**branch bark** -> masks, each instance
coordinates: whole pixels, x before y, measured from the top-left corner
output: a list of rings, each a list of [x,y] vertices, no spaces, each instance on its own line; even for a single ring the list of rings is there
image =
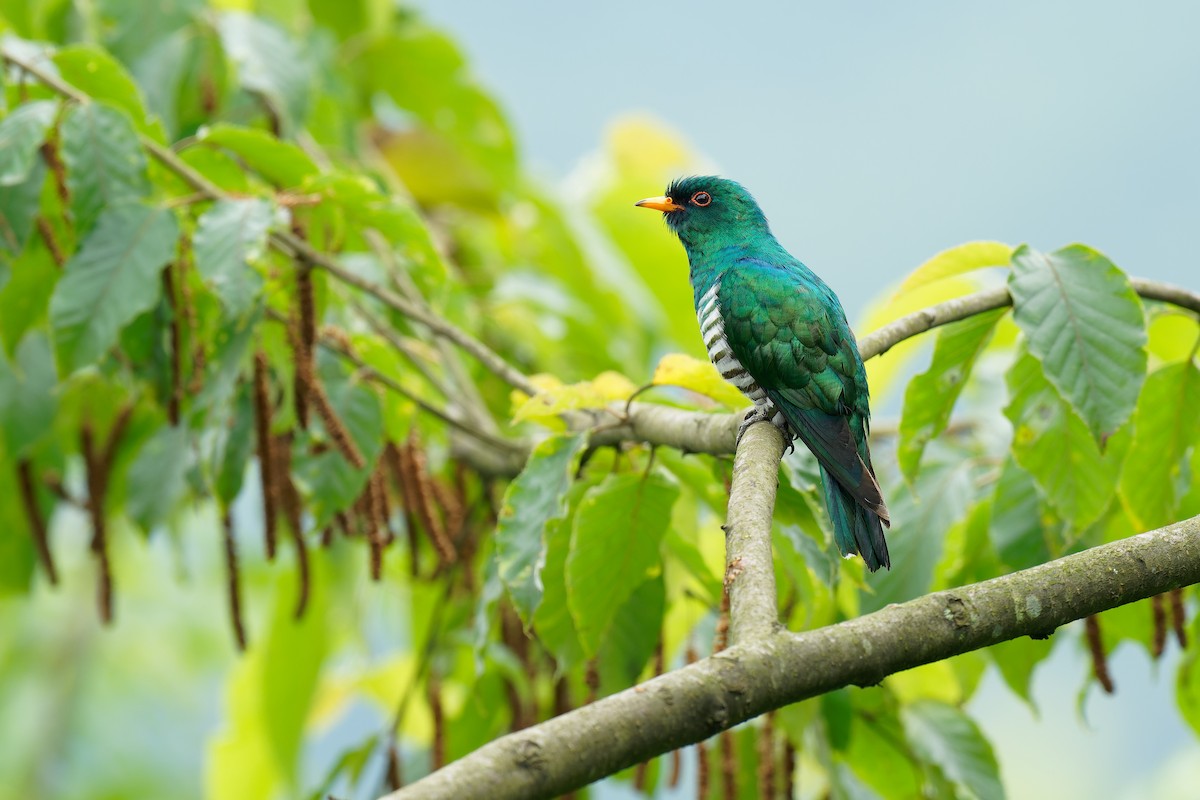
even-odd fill
[[[726,560],[725,583],[730,599],[730,637],[734,645],[767,636],[778,627],[778,611],[771,534],[774,508],[778,484],[779,465],[785,447],[784,436],[774,424],[756,423],[748,428],[738,447],[734,465],[726,523]]]
[[[941,591],[852,620],[800,634],[782,631],[731,647],[718,654],[540,724],[496,740],[436,772],[388,796],[388,800],[480,796],[494,800],[555,797],[654,756],[704,739],[763,713],[849,685],[872,686],[890,674],[1023,636],[1044,638],[1065,623],[1200,581],[1200,516],[1188,520],[1079,553],[1023,571],[953,590]]]

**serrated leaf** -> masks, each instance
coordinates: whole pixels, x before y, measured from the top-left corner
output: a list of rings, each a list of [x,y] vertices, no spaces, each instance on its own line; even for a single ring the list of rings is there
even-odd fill
[[[651,383],[657,386],[676,386],[696,392],[717,401],[730,408],[737,409],[745,406],[750,402],[737,388],[723,379],[714,365],[709,360],[702,360],[683,353],[670,353],[661,358],[655,370]]]
[[[101,103],[94,102],[72,107],[67,114],[61,130],[63,160],[67,170],[67,185],[70,192],[72,213],[78,232],[89,231],[103,210],[140,200],[149,194],[150,185],[146,175],[146,158],[133,125],[123,112]]]
[[[657,475],[616,475],[589,491],[580,502],[575,516],[566,568],[567,601],[585,652],[590,656],[598,651],[614,620],[617,611],[639,585],[660,567],[659,545],[670,523],[671,509],[679,494],[678,487]]]
[[[124,111],[132,121],[137,130],[161,141],[163,137],[161,129],[149,120],[140,90],[128,72],[110,53],[94,45],[86,44],[75,44],[62,48],[54,54],[52,59],[62,78],[79,89],[94,100],[106,102]]]
[[[164,521],[186,489],[185,475],[191,461],[186,429],[164,425],[145,443],[130,466],[126,481],[127,488],[125,509],[132,520],[148,533],[157,525]]]
[[[197,270],[218,296],[232,318],[239,318],[255,305],[263,285],[262,278],[249,262],[262,257],[272,220],[272,208],[266,200],[256,199],[220,201],[202,215],[198,221],[193,243]]]
[[[1012,453],[1017,463],[1032,476],[1043,496],[1060,517],[1078,530],[1086,527],[1099,518],[1111,500],[1115,489],[1117,464],[1111,459],[1105,459],[1083,420],[1055,391],[1043,373],[1042,366],[1031,354],[1025,353],[1013,364],[1007,375],[1010,401],[1004,412],[1014,427]]]
[[[58,403],[52,353],[49,343],[40,331],[24,337],[17,349],[11,365],[0,353],[0,447],[12,458],[22,458],[52,428]]]
[[[955,404],[965,385],[976,360],[987,344],[1006,309],[995,309],[946,326],[938,332],[930,367],[910,380],[905,393],[903,410],[899,427],[898,462],[907,480],[911,483],[919,472],[921,457],[928,442],[938,436],[945,428]]]
[[[221,13],[217,21],[217,27],[225,52],[237,67],[238,79],[242,87],[260,96],[270,104],[272,115],[280,119],[286,131],[291,132],[304,123],[308,108],[312,82],[310,65],[305,53],[285,31],[266,19],[238,11]]]
[[[40,207],[41,192],[46,173],[45,165],[39,159],[23,181],[0,192],[0,289],[8,282],[10,266],[22,251],[33,229],[33,224]]]
[[[214,494],[225,507],[231,504],[241,491],[247,466],[255,446],[254,414],[249,381],[245,381],[241,385],[232,405],[229,422],[221,430],[221,441],[215,454],[215,466],[212,477]]]
[[[50,302],[50,314],[55,333],[56,347],[62,368],[70,372],[97,361],[115,343],[122,328],[138,315],[152,307],[160,295],[159,272],[175,254],[178,228],[171,210],[134,204],[104,209],[91,233],[65,267],[63,277],[56,286]]]
[[[918,289],[944,279],[988,267],[1007,266],[1014,250],[1010,245],[993,241],[974,241],[953,247],[936,254],[907,276],[893,296],[894,301]]]
[[[951,782],[970,796],[982,800],[1003,800],[1005,794],[1000,778],[998,764],[991,747],[974,722],[962,712],[949,705],[933,701],[918,701],[902,708],[900,714],[907,740],[920,758],[938,767]]]
[[[299,186],[305,178],[318,172],[316,165],[304,151],[294,144],[280,140],[264,131],[221,123],[200,130],[197,135],[199,141],[224,148],[240,156],[247,166],[278,187],[286,188]]]
[[[1031,682],[1035,667],[1050,654],[1054,642],[1046,640],[1035,640],[1028,637],[1022,637],[994,645],[987,649],[987,653],[993,660],[1009,688],[1033,708],[1033,701]]]
[[[509,484],[502,503],[495,536],[498,573],[523,623],[528,627],[542,599],[543,588],[541,573],[546,557],[546,525],[552,520],[562,517],[566,511],[564,500],[570,487],[578,456],[587,440],[586,433],[551,436],[537,445],[519,476]]]
[[[0,186],[8,187],[23,183],[33,169],[38,157],[38,152],[57,113],[58,105],[55,101],[43,100],[21,104],[0,122]]]
[[[1184,456],[1200,434],[1200,371],[1192,359],[1161,368],[1147,378],[1139,399],[1135,418],[1133,440],[1124,462],[1119,484],[1121,498],[1137,529],[1148,531],[1174,521],[1178,497],[1176,485]]]
[[[1125,274],[1100,253],[1082,245],[1072,245],[1046,255],[1022,245],[1014,254],[1008,285],[1014,304],[1014,319],[1027,338],[1029,351],[1043,364],[1046,377],[1059,394],[1071,404],[1098,443],[1118,429],[1132,414],[1146,370],[1146,335],[1142,305]]]

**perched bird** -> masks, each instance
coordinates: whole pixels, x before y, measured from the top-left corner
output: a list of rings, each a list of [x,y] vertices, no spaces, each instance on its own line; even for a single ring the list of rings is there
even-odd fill
[[[660,211],[687,251],[697,316],[709,356],[723,376],[754,402],[739,430],[738,441],[751,424],[768,419],[781,429],[789,441],[798,436],[820,463],[825,500],[842,555],[859,554],[870,571],[891,565],[882,526],[890,526],[890,518],[872,467],[867,438],[869,423],[868,387],[863,362],[839,299],[822,280],[778,243],[756,201],[741,184],[717,176],[686,177],[670,183],[665,196],[643,199],[636,206]]]

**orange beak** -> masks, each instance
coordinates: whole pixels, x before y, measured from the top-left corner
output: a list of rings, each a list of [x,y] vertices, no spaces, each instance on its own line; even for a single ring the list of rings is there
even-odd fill
[[[660,196],[645,199],[638,201],[634,206],[665,212],[681,211],[684,207],[674,202],[670,196]]]

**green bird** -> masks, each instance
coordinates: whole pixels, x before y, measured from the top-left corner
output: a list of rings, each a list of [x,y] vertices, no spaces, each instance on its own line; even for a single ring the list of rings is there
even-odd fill
[[[891,523],[872,465],[867,438],[869,427],[869,397],[865,368],[841,304],[834,292],[813,272],[779,245],[755,199],[737,182],[712,176],[686,177],[670,183],[665,196],[643,199],[636,206],[660,211],[687,252],[696,311],[708,355],[722,375],[755,403],[738,431],[738,441],[752,423],[769,420],[781,429],[789,442],[798,437],[816,457],[821,469],[823,490],[836,541],[843,555],[860,554],[869,570],[891,566],[883,528]]]

